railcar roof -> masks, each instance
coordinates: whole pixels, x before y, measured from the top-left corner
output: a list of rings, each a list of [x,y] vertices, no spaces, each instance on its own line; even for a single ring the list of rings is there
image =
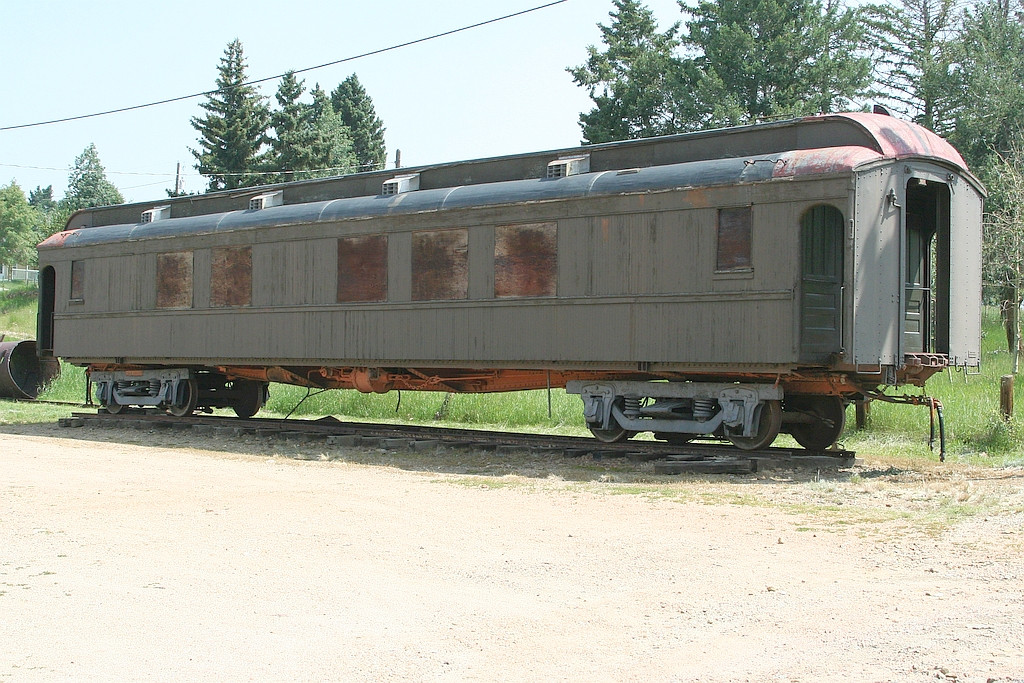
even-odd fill
[[[39,245],[47,248],[252,228],[496,205],[557,200],[586,196],[652,192],[678,188],[761,182],[779,178],[848,172],[859,166],[881,160],[917,157],[933,159],[966,172],[966,163],[950,144],[921,126],[883,115],[852,113],[808,117],[788,121],[438,165],[396,169],[163,200],[82,210],[70,218],[66,229]],[[590,172],[553,179],[545,178],[548,163],[587,154]],[[396,195],[381,195],[382,182],[403,174],[417,174],[420,189]],[[284,204],[256,211],[247,209],[250,197],[281,190]],[[170,218],[140,224],[141,212],[159,206],[169,206]]]

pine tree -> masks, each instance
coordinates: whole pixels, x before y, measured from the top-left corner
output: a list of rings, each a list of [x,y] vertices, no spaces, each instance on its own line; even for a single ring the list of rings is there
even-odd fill
[[[953,60],[953,74],[958,83],[955,129],[949,137],[969,164],[987,180],[991,166],[997,165],[996,154],[1006,155],[1024,135],[1024,19],[1020,13],[1010,12],[1009,0],[990,0],[979,4],[965,14],[964,23]],[[994,193],[987,204],[996,206],[1002,201],[998,193]]]
[[[309,106],[314,127],[313,168],[323,170],[313,175],[340,175],[359,171],[359,163],[354,152],[351,132],[334,109],[328,94],[317,85],[312,92],[313,103]]]
[[[678,44],[678,22],[664,32],[659,32],[651,11],[636,0],[614,0],[614,10],[610,12],[611,22],[608,26],[598,24],[606,50],[601,52],[593,45],[587,47],[588,58],[585,64],[567,69],[577,84],[587,89],[595,104],[594,109],[579,116],[585,144],[652,136],[676,132],[677,124],[671,100],[674,80],[680,72],[680,61],[673,53]]]
[[[100,160],[95,144],[89,144],[76,159],[68,178],[68,187],[64,198],[58,205],[63,209],[71,211],[86,208],[119,204],[124,203],[124,198],[114,185],[106,178],[105,170]]]
[[[955,88],[949,73],[957,18],[955,0],[900,0],[899,4],[873,5],[866,7],[870,40],[875,52],[876,81],[881,88],[881,95],[886,105],[895,111],[936,132],[947,135],[952,124],[950,111]]]
[[[750,123],[773,118],[831,112],[849,108],[853,101],[864,94],[870,82],[870,62],[859,53],[866,32],[858,11],[841,9],[837,3],[824,6],[817,0],[699,0],[695,6],[681,5],[690,16],[680,42],[693,55],[685,62],[681,87],[676,92],[676,104],[689,129]]]
[[[295,78],[294,72],[290,71],[283,77],[276,94],[279,109],[272,113],[270,119],[274,137],[270,139],[270,147],[268,169],[281,172],[277,180],[286,182],[297,178],[296,173],[316,168],[315,157],[316,131],[312,117],[313,111],[310,106],[299,101],[304,92],[304,83]]]
[[[265,100],[252,85],[246,85],[246,66],[241,43],[236,39],[228,45],[218,67],[217,90],[209,94],[207,100],[199,105],[208,113],[202,118],[194,117],[191,121],[193,127],[200,133],[199,148],[190,150],[198,162],[195,167],[202,174],[208,176],[209,190],[232,189],[260,184],[264,180],[258,173],[263,165],[262,152],[268,140],[269,109]]]
[[[331,99],[334,110],[351,132],[353,143],[353,150],[361,170],[376,170],[385,168],[386,158],[386,150],[384,138],[385,129],[382,122],[377,116],[371,99],[359,81],[356,75],[352,74],[340,84],[331,94]]]

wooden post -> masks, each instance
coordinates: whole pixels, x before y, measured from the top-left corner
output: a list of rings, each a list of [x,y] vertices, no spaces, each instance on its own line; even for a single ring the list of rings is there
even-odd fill
[[[1012,417],[1013,411],[1014,375],[1005,375],[1000,378],[1000,410],[1004,419],[1009,421]]]
[[[862,430],[867,428],[870,415],[870,400],[865,397],[860,397],[855,400],[856,418],[856,429]]]

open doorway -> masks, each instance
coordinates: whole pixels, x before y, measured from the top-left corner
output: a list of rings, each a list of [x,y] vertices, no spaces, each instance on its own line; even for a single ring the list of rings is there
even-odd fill
[[[948,184],[912,177],[906,187],[906,227],[903,353],[949,353],[950,277],[950,193]]]
[[[41,356],[53,356],[54,342],[54,336],[53,332],[54,322],[55,288],[55,269],[51,266],[47,266],[40,271],[39,278],[39,303],[37,317],[37,353]]]

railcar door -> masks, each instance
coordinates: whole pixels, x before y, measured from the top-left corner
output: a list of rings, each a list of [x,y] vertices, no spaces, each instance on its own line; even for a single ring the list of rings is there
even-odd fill
[[[801,274],[800,315],[801,324],[800,355],[802,362],[819,364],[829,362],[831,356],[842,351],[842,292],[844,219],[840,210],[830,205],[819,205],[808,210],[801,219]]]
[[[54,344],[53,333],[55,298],[55,269],[51,266],[45,266],[40,273],[39,290],[39,303],[37,313],[37,329],[38,351],[39,355],[52,355]]]
[[[902,353],[949,353],[949,331],[950,293],[949,289],[950,193],[948,185],[921,177],[912,177],[907,182],[905,198],[904,291]]]

